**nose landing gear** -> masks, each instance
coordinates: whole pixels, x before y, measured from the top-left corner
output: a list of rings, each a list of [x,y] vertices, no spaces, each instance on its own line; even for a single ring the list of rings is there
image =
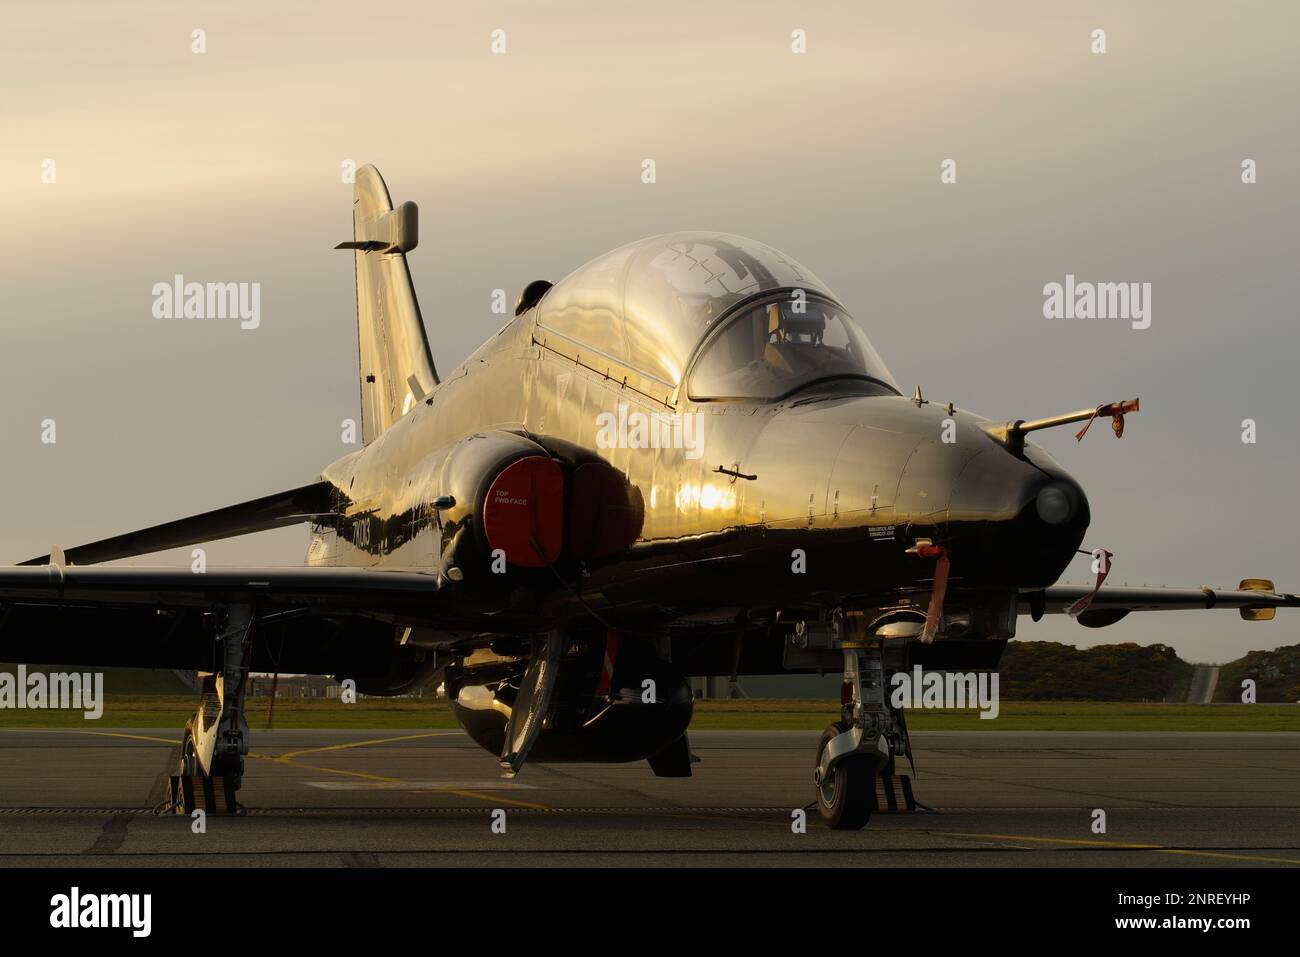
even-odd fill
[[[917,806],[908,777],[899,777],[904,805],[900,809],[895,788],[895,757],[910,756],[910,745],[902,712],[891,707],[887,699],[879,638],[865,637],[841,642],[844,658],[841,719],[826,728],[819,741],[814,779],[818,812],[832,829],[855,830],[865,826],[875,810],[915,810]]]

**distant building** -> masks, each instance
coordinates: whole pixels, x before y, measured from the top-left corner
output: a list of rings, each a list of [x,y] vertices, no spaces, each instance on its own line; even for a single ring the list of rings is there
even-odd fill
[[[274,686],[277,699],[302,698],[338,698],[341,694],[341,686],[335,679],[317,675],[282,675],[277,678],[269,674],[254,674],[249,676],[247,690],[248,695],[252,697],[269,697]]]

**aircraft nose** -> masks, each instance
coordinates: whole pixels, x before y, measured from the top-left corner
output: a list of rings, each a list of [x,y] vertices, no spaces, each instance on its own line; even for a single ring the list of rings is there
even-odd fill
[[[949,513],[949,528],[955,572],[970,580],[1019,587],[1045,587],[1057,581],[1081,543],[1091,518],[1087,501],[1081,485],[1053,463],[1029,461],[996,448],[975,456],[961,473],[954,487]]]

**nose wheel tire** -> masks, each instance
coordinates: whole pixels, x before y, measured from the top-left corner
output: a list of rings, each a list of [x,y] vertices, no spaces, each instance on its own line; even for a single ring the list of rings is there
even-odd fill
[[[833,830],[858,830],[866,825],[875,807],[875,784],[876,772],[870,757],[854,756],[842,759],[823,782],[816,787],[818,812]],[[817,764],[821,761],[822,754],[831,739],[848,729],[842,722],[827,727],[822,734],[817,751]]]

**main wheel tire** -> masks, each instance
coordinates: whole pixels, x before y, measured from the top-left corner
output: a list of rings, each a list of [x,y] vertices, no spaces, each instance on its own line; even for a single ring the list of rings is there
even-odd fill
[[[875,772],[869,757],[851,757],[840,760],[827,779],[816,787],[818,812],[833,830],[858,830],[866,825],[875,806]],[[822,734],[817,751],[817,764],[821,761],[822,755],[830,740],[847,729],[847,725],[836,723],[827,727]]]
[[[193,776],[200,773],[193,736],[187,728],[180,748],[178,774],[182,776]]]
[[[179,754],[178,774],[183,777],[193,777],[201,779],[229,777],[235,791],[242,787],[243,761],[238,757],[228,758],[214,757],[211,776],[204,774],[199,763],[196,744],[191,731],[187,728],[184,735]]]

